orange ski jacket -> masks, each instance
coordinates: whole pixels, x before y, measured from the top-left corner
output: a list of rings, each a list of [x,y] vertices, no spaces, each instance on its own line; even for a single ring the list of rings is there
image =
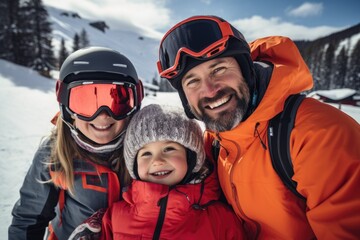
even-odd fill
[[[267,89],[261,101],[253,113],[244,121],[230,131],[216,133],[206,130],[205,135],[206,146],[209,150],[214,138],[220,140],[220,151],[218,161],[218,173],[221,186],[227,199],[254,239],[360,239],[360,125],[353,119],[334,107],[310,98],[304,99],[298,110],[294,128],[291,133],[290,142],[290,149],[294,172],[293,180],[298,183],[297,190],[305,197],[306,201],[296,197],[283,183],[273,168],[268,150],[267,131],[268,121],[282,111],[285,101],[289,95],[308,90],[312,87],[312,77],[295,44],[288,38],[275,36],[259,39],[250,43],[252,59],[256,61],[269,62],[273,64],[273,69]],[[267,150],[262,146],[261,141],[266,144]]]

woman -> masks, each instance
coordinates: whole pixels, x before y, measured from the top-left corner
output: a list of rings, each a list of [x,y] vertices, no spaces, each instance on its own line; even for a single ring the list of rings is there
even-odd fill
[[[9,229],[9,239],[43,239],[48,226],[48,239],[67,239],[73,230],[77,226],[99,209],[109,207],[116,201],[121,200],[121,189],[129,183],[130,178],[125,168],[122,151],[124,134],[130,118],[133,114],[139,110],[143,96],[143,88],[132,63],[126,57],[111,49],[100,47],[90,47],[73,52],[64,62],[60,70],[60,78],[56,86],[56,93],[60,109],[60,117],[56,117],[56,127],[49,137],[45,139],[37,151],[20,191],[20,199],[15,205],[12,213],[13,217],[12,223]]]

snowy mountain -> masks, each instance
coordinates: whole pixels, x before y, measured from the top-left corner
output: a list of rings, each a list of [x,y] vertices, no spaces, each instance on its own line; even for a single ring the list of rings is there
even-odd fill
[[[84,29],[88,35],[91,45],[96,45],[109,47],[119,51],[129,57],[134,64],[138,72],[139,77],[145,82],[151,83],[152,79],[157,75],[156,63],[158,54],[158,48],[161,38],[161,34],[144,30],[129,23],[124,22],[116,28],[121,30],[115,30],[110,27],[108,29],[105,22],[98,20],[83,19],[78,13],[59,9],[47,6],[48,11],[53,30],[53,43],[55,55],[59,53],[61,39],[64,38],[68,50],[72,49],[73,40],[75,33],[80,34]],[[337,88],[351,88],[360,91],[360,85],[359,69],[360,63],[360,23],[349,28],[322,38],[311,41],[295,41],[314,78],[314,90],[325,90]],[[106,27],[101,30],[91,25],[95,22],[102,24]]]
[[[324,90],[340,88],[351,88],[360,91],[360,23],[349,28],[312,41],[295,41],[304,59],[313,75],[314,83],[314,90]]]
[[[138,28],[126,22],[121,26],[121,30],[114,30],[110,27],[106,28],[102,31],[96,27],[92,26],[94,22],[102,22],[101,20],[91,20],[82,18],[78,13],[59,9],[52,7],[46,6],[49,14],[49,19],[52,24],[53,34],[53,41],[54,53],[57,58],[59,51],[62,37],[65,41],[65,45],[68,51],[72,53],[73,40],[76,33],[79,35],[84,30],[86,31],[91,45],[108,47],[116,50],[128,57],[133,63],[138,72],[139,78],[146,82],[150,82],[153,77],[157,74],[156,64],[158,53],[158,47],[160,39],[157,35]],[[53,78],[57,78],[56,72]],[[103,22],[106,26],[106,22]]]

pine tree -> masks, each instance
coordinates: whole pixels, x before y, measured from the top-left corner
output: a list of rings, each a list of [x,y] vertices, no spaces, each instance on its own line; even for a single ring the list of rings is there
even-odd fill
[[[156,72],[154,76],[152,79],[152,84],[156,86],[159,86],[159,82],[157,78],[158,78],[158,74]]]
[[[26,16],[29,16],[30,20],[27,24],[29,28],[28,30],[32,33],[33,37],[33,43],[32,52],[33,58],[29,66],[36,70],[43,76],[50,77],[50,70],[55,68],[55,59],[53,54],[52,45],[52,33],[51,24],[48,20],[48,14],[41,0],[30,0],[25,3],[24,8],[26,12]]]
[[[321,76],[321,65],[322,54],[323,54],[321,50],[319,51],[314,51],[311,58],[312,64],[309,66],[311,67],[310,71],[312,72],[314,84],[314,90],[320,90],[322,85]]]
[[[80,32],[79,43],[80,48],[88,47],[90,44],[90,43],[87,33],[85,29],[82,29],[81,34]]]
[[[324,67],[325,51],[324,49],[320,49],[316,55],[315,61],[317,61],[317,63],[315,65],[315,70],[314,75],[316,76],[315,80],[316,79],[317,86],[316,90],[320,90],[325,89],[326,84],[326,80],[324,77],[324,71],[325,73]]]
[[[65,59],[67,58],[69,54],[67,50],[65,45],[65,41],[63,37],[61,40],[60,50],[59,50],[58,67],[60,68]]]
[[[2,58],[15,63],[19,63],[22,58],[23,60],[22,52],[19,48],[21,41],[21,35],[23,30],[19,24],[20,14],[21,12],[19,4],[19,0],[5,0],[0,2],[0,58]]]
[[[34,26],[34,19],[32,12],[32,8],[30,7],[28,2],[21,1],[17,11],[16,24],[14,31],[13,40],[15,55],[14,62],[21,65],[29,67],[32,66],[32,63],[35,58],[35,49]]]
[[[80,43],[80,38],[78,34],[76,32],[73,39],[73,52],[74,52],[79,49],[81,48]]]
[[[345,47],[342,47],[336,59],[334,67],[334,75],[333,80],[331,85],[331,89],[343,88],[345,85],[345,80],[347,69],[347,64],[348,58],[346,52]]]
[[[360,91],[360,40],[358,40],[350,56],[349,66],[348,73],[348,80],[346,86],[347,87]]]
[[[12,56],[10,56],[10,52],[8,47],[8,43],[11,42],[10,39],[10,21],[9,10],[8,1],[1,1],[0,4],[0,58],[4,59],[8,59]]]
[[[330,89],[332,78],[332,73],[334,57],[334,44],[332,43],[330,43],[327,48],[325,52],[323,64],[323,71],[321,75],[321,84],[321,89],[326,90]]]

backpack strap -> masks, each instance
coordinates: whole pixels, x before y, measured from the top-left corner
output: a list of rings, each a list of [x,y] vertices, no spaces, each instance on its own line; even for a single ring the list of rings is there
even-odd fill
[[[213,159],[214,162],[216,167],[217,167],[217,160],[219,155],[220,149],[220,144],[218,140],[216,139],[214,139],[212,143],[212,148],[211,148]]]
[[[305,96],[301,94],[296,94],[288,97],[285,103],[284,110],[269,121],[268,132],[268,137],[269,149],[272,163],[273,167],[287,188],[291,191],[298,197],[305,200],[305,197],[300,194],[296,189],[297,185],[297,182],[292,180],[294,173],[292,161],[290,153],[290,135],[293,128],[296,116],[297,110]]]

